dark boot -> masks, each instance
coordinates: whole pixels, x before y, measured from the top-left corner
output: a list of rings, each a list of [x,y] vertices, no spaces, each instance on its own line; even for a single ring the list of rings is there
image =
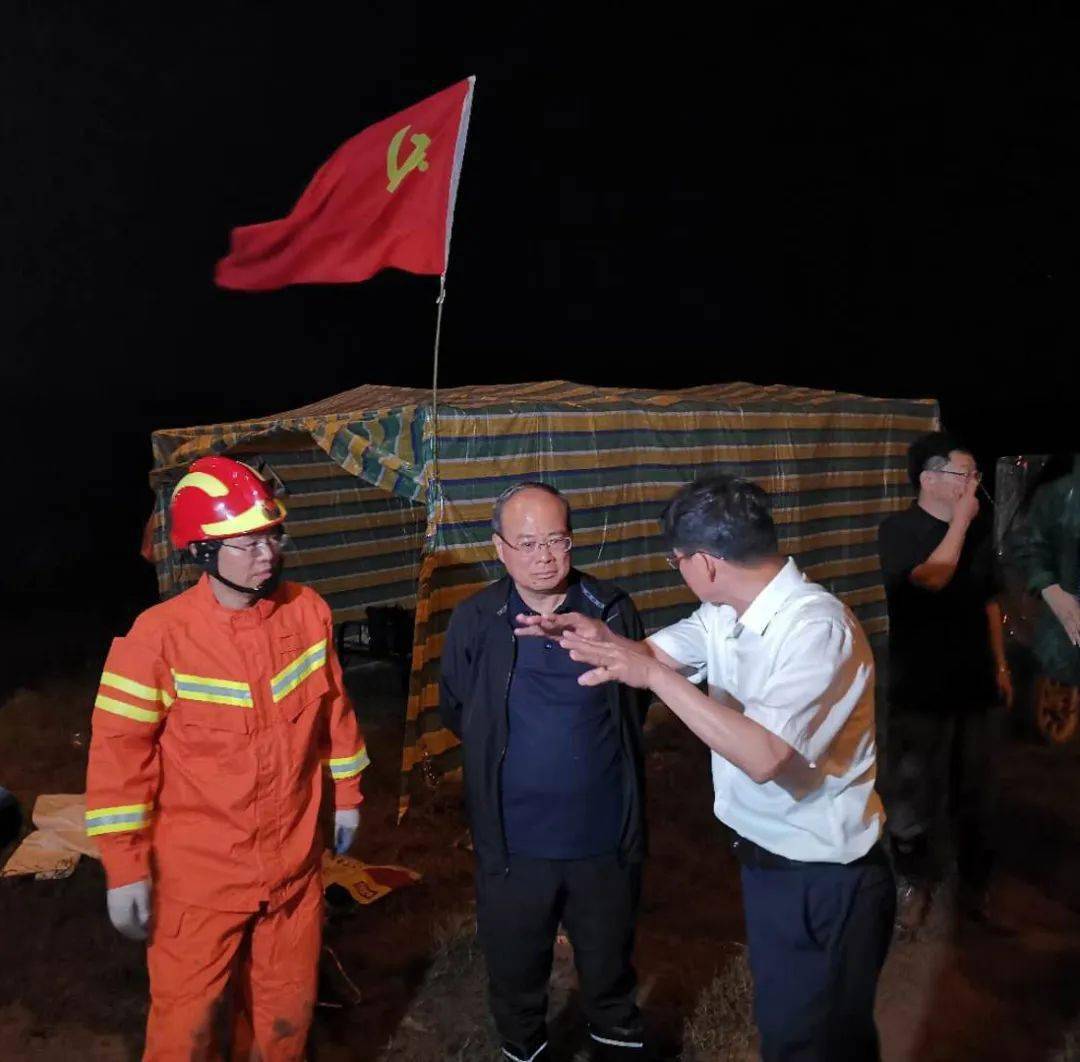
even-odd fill
[[[504,1041],[501,1046],[503,1055],[512,1062],[546,1062],[548,1055],[548,1043],[545,1035],[538,1037],[526,1044],[516,1044]]]
[[[644,1062],[646,1057],[644,1030],[640,1025],[631,1026],[618,1026],[606,1028],[590,1025],[589,1032],[593,1045],[593,1059],[597,1062]]]
[[[895,926],[901,933],[912,935],[922,927],[929,911],[931,900],[931,891],[928,884],[901,879],[898,884]]]

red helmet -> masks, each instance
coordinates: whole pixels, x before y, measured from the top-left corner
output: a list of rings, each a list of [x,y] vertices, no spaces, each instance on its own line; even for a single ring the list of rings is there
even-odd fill
[[[183,549],[191,543],[211,539],[220,539],[264,530],[281,524],[287,515],[284,505],[274,497],[267,483],[249,466],[227,457],[213,456],[197,459],[173,491],[170,506],[171,539],[176,549]]]

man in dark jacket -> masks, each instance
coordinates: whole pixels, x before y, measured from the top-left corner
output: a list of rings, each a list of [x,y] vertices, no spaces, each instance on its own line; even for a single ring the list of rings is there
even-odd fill
[[[440,710],[445,724],[462,739],[468,814],[477,858],[477,916],[479,936],[488,964],[491,1008],[507,1059],[528,1062],[545,1056],[547,995],[555,936],[561,921],[573,945],[583,1004],[597,1053],[627,1060],[643,1055],[642,1023],[635,1001],[635,978],[631,958],[644,848],[642,726],[646,702],[639,692],[614,684],[601,688],[581,687],[576,679],[586,671],[547,637],[514,637],[519,616],[577,611],[602,620],[622,636],[639,639],[645,634],[631,599],[617,588],[571,568],[571,533],[569,504],[556,490],[538,482],[514,484],[497,499],[493,514],[493,544],[508,575],[458,605],[451,618],[442,654]]]

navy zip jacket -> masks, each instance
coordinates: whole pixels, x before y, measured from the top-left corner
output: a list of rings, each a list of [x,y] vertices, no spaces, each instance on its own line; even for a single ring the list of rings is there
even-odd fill
[[[500,773],[508,742],[508,697],[517,651],[515,619],[508,608],[512,581],[506,576],[460,603],[451,616],[441,657],[440,712],[444,724],[462,740],[467,814],[480,867],[486,873],[504,873],[509,863],[502,812]],[[649,694],[614,682],[607,684],[608,702],[622,755],[623,802],[619,852],[622,861],[637,862],[644,858],[646,847],[642,729]],[[570,575],[580,583],[582,614],[603,620],[613,632],[638,641],[644,637],[644,628],[630,597],[612,584],[575,571]]]

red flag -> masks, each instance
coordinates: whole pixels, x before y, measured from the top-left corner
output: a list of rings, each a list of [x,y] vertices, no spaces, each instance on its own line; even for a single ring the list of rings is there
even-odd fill
[[[221,287],[244,290],[273,290],[290,284],[357,282],[391,266],[418,274],[443,274],[446,268],[454,203],[468,123],[474,78],[469,78],[369,127],[343,144],[318,171],[288,216],[282,219],[233,229],[229,254],[217,263],[214,280]]]

